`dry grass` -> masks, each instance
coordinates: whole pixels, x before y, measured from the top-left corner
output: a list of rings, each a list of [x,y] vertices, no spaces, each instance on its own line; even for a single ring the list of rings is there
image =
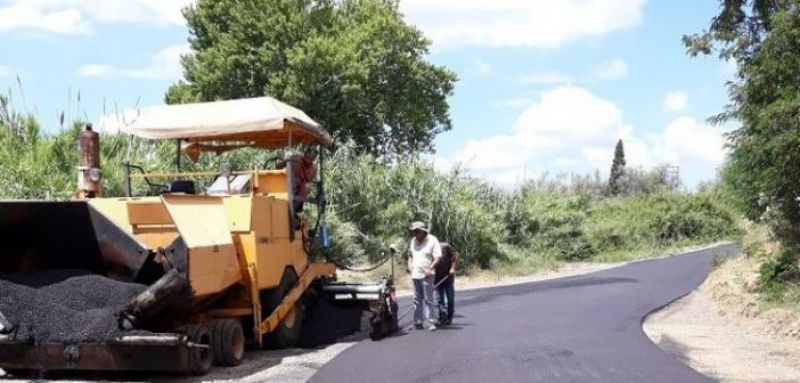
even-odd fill
[[[719,305],[719,313],[737,324],[751,327],[760,333],[781,337],[792,337],[800,342],[800,314],[784,306],[764,304],[758,295],[758,274],[759,262],[751,258],[743,257],[728,262],[712,273],[703,288],[714,300]]]

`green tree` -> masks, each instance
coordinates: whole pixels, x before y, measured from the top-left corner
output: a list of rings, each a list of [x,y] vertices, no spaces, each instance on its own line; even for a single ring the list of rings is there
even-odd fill
[[[766,219],[783,244],[796,249],[800,249],[800,208],[797,203],[800,192],[800,173],[797,169],[800,159],[800,73],[797,68],[800,57],[800,2],[784,0],[721,1],[722,6],[720,14],[712,20],[710,29],[700,34],[683,37],[689,54],[708,54],[717,51],[722,58],[735,61],[738,66],[736,79],[729,83],[730,102],[724,112],[714,118],[717,122],[732,119],[740,121],[742,125],[728,136],[732,150],[730,160],[722,174],[737,203],[751,220]]]
[[[792,9],[797,7],[797,0],[720,0],[720,13],[711,20],[710,28],[700,33],[684,36],[683,41],[691,55],[705,54],[707,55],[717,51],[720,57],[725,59],[746,60],[753,56],[758,50],[763,40],[774,26],[772,18],[776,13]]]
[[[405,23],[396,0],[200,0],[184,11],[189,28],[192,53],[182,59],[186,77],[172,86],[165,96],[167,103],[228,99],[269,95],[301,108],[326,126],[338,142],[354,141],[359,147],[382,156],[399,155],[432,150],[434,137],[452,127],[447,99],[453,92],[456,74],[443,67],[425,61],[430,43],[418,29]]]
[[[609,190],[612,195],[619,195],[621,190],[621,180],[625,172],[626,161],[625,159],[624,148],[622,139],[620,139],[616,145],[615,150],[614,157],[611,168],[609,180]]]

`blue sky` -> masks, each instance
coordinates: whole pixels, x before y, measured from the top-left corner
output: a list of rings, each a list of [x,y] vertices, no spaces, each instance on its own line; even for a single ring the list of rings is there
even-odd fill
[[[686,56],[679,37],[704,29],[719,7],[716,0],[406,0],[400,5],[409,22],[417,25],[434,41],[430,61],[453,68],[460,77],[450,104],[455,129],[437,138],[437,153],[431,156],[443,170],[459,162],[474,174],[509,187],[542,174],[608,172],[614,144],[619,137],[625,141],[629,164],[647,168],[665,163],[680,166],[684,184],[690,187],[713,177],[724,156],[723,127],[708,126],[704,119],[720,111],[726,100],[724,84],[733,74],[733,66],[710,57],[693,59]],[[57,114],[65,110],[68,119],[79,116],[95,121],[102,114],[129,107],[162,103],[164,90],[182,74],[177,58],[186,51],[187,33],[179,11],[192,0],[0,0],[0,89],[11,91],[15,106],[38,115],[47,129],[58,129]],[[22,92],[17,83],[17,74],[22,80]]]

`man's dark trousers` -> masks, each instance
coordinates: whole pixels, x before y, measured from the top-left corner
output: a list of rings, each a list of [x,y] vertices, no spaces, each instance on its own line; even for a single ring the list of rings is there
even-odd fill
[[[446,319],[451,322],[454,314],[454,275],[450,274],[437,288],[439,316],[440,321]]]

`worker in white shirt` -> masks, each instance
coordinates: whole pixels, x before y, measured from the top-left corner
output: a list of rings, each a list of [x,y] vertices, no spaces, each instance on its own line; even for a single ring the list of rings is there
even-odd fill
[[[413,222],[409,228],[413,236],[409,248],[409,268],[414,289],[414,299],[415,309],[414,316],[415,328],[420,329],[424,328],[424,322],[428,322],[430,332],[436,330],[437,312],[434,308],[434,298],[433,293],[435,268],[442,255],[440,244],[437,238],[429,233],[424,223],[420,222]]]

